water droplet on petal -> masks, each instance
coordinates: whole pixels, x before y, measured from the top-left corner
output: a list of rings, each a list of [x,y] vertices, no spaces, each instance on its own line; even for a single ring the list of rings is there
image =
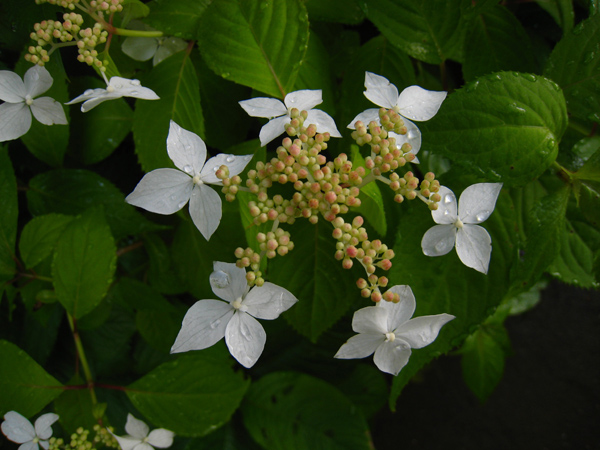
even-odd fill
[[[186,205],[187,201],[188,200],[184,201],[181,202],[177,205],[180,210],[182,208]]]
[[[444,197],[443,202],[444,204],[448,204],[453,202],[454,200],[454,196],[451,194],[446,194]]]
[[[193,169],[192,166],[188,165],[186,165],[183,167],[183,171],[189,174],[191,174],[193,173]]]
[[[444,213],[444,215],[449,215],[450,213],[450,211],[449,210],[445,210]]]
[[[39,73],[36,71],[35,70],[32,74],[32,77],[33,81],[38,81],[39,79]]]
[[[218,327],[221,322],[221,320],[219,319],[217,319],[213,321],[209,325],[211,329],[214,329]]]
[[[245,323],[242,322],[240,327],[240,331],[242,335],[247,341],[251,341],[253,338],[253,337],[248,327]]]
[[[219,171],[220,166],[214,166],[213,170],[215,173],[218,169]]]
[[[489,216],[491,213],[490,211],[486,210],[481,212],[476,215],[476,219],[478,222],[482,222],[486,220]]]
[[[231,155],[226,157],[226,162],[230,163],[234,162],[235,158],[235,156]]]
[[[447,245],[445,241],[439,241],[434,247],[437,252],[441,252],[445,250],[447,247]]]
[[[130,84],[135,86],[139,86],[141,85],[140,81],[136,79],[132,79],[130,82]]]
[[[229,274],[223,271],[219,270],[213,272],[210,276],[210,281],[211,285],[221,289],[226,288],[230,283],[230,279]]]
[[[88,89],[84,91],[84,95],[90,95],[94,92],[93,89]]]
[[[121,89],[122,88],[122,84],[118,83],[116,83],[112,86],[117,89]]]

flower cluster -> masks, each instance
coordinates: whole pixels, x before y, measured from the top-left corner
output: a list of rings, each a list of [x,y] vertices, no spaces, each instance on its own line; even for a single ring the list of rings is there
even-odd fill
[[[36,420],[34,425],[22,415],[14,411],[9,411],[4,416],[4,420],[0,426],[3,433],[8,439],[16,443],[21,444],[18,450],[39,450],[39,445],[45,450],[49,448],[49,439],[52,435],[52,424],[58,420],[59,416],[53,413],[48,413],[41,416]]]

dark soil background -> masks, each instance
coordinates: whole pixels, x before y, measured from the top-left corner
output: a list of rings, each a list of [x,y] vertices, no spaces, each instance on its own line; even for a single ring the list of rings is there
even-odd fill
[[[486,403],[482,405],[468,389],[462,380],[459,356],[441,358],[422,374],[420,381],[412,383],[405,388],[398,401],[396,413],[382,413],[371,427],[376,450],[422,449],[427,450],[517,450],[600,449],[600,294],[552,282],[543,293],[540,303],[533,309],[519,316],[507,318],[506,325],[515,353],[506,360],[504,377]]]

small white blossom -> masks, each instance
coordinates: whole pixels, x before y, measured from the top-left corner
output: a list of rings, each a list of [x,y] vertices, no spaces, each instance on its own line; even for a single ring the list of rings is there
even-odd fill
[[[441,198],[438,209],[432,212],[433,219],[438,224],[428,230],[423,237],[421,245],[424,253],[429,256],[439,256],[444,255],[451,251],[454,246],[460,259],[465,265],[483,273],[487,273],[491,254],[491,237],[485,229],[477,224],[484,222],[493,212],[497,198],[502,187],[502,183],[480,183],[467,187],[461,195],[458,206],[454,192],[442,185],[439,191]]]
[[[406,135],[391,134],[396,140],[398,147],[405,143],[409,143],[412,147],[412,153],[416,154],[419,150],[421,145],[421,132],[411,120],[420,121],[426,121],[435,116],[447,94],[443,91],[429,91],[415,85],[405,88],[400,95],[395,85],[391,84],[387,78],[370,72],[365,72],[365,88],[364,95],[372,102],[378,106],[394,110],[403,117],[404,124],[407,129]],[[373,107],[357,115],[347,127],[354,130],[356,121],[361,121],[367,126],[372,120],[380,124],[379,109]]]
[[[51,87],[53,80],[48,70],[43,67],[37,65],[27,70],[23,81],[15,72],[0,70],[0,100],[5,101],[0,106],[0,142],[16,139],[27,133],[31,126],[33,116],[44,125],[63,124],[68,124],[62,105],[50,97],[38,97]]]
[[[174,432],[161,428],[153,430],[149,433],[149,428],[147,424],[142,421],[137,419],[128,413],[125,429],[128,435],[122,437],[112,434],[117,440],[122,450],[153,450],[153,448],[167,448],[171,446],[173,442]]]
[[[218,227],[222,216],[222,203],[218,193],[207,185],[222,185],[222,181],[216,175],[216,171],[223,165],[228,166],[230,178],[239,174],[251,160],[253,155],[238,156],[226,154],[220,154],[206,161],[207,154],[206,145],[199,136],[182,128],[171,120],[167,143],[168,155],[178,169],[165,168],[157,169],[146,174],[131,193],[124,199],[129,203],[155,213],[167,215],[175,213],[184,207],[189,201],[190,205],[189,209],[192,220],[207,241]]]
[[[396,303],[381,301],[375,306],[363,308],[355,312],[352,323],[353,330],[358,333],[341,346],[334,358],[343,359],[354,359],[367,357],[374,353],[374,363],[382,371],[396,376],[408,362],[412,349],[419,349],[432,343],[437,337],[442,326],[456,317],[446,314],[423,316],[411,319],[414,312],[416,303],[411,288],[405,285],[399,285],[391,288],[392,292],[399,294],[400,302]]]
[[[261,142],[261,146],[264,146],[280,135],[285,132],[285,125],[290,122],[291,118],[290,113],[292,108],[296,108],[300,111],[306,110],[308,114],[307,118],[304,122],[306,126],[312,124],[316,125],[318,133],[322,133],[329,132],[332,137],[341,137],[333,119],[326,113],[320,110],[311,109],[322,102],[322,90],[299,90],[286,95],[283,102],[277,99],[262,97],[241,101],[239,103],[242,107],[250,116],[267,118],[271,119],[267,124],[262,127],[259,136]]]
[[[104,72],[101,72],[107,85],[106,89],[102,88],[90,89],[86,90],[83,94],[65,104],[70,105],[75,103],[84,102],[81,107],[81,111],[85,113],[89,111],[104,101],[111,100],[123,97],[130,97],[149,100],[159,100],[158,95],[152,90],[142,86],[139,80],[135,79],[130,79],[114,76],[108,81]]]
[[[20,414],[14,411],[9,411],[4,416],[4,421],[1,425],[1,430],[10,441],[20,444],[19,450],[37,450],[40,445],[43,449],[48,450],[49,446],[48,440],[52,435],[52,430],[51,425],[59,419],[59,416],[53,413],[42,414],[35,422],[35,426],[27,419]]]
[[[244,270],[231,263],[214,262],[214,271],[209,278],[213,292],[224,301],[214,300],[199,300],[188,311],[183,320],[182,327],[171,350],[172,353],[204,349],[213,345],[225,337],[226,344],[232,356],[245,367],[249,368],[254,365],[262,353],[266,340],[265,330],[255,318],[270,320],[275,319],[298,301],[289,291],[272,283],[266,282],[262,286],[249,289]]]
[[[138,61],[146,61],[152,58],[153,67],[155,66],[173,54],[178,52],[186,48],[188,44],[185,40],[171,36],[155,38],[149,37],[127,37],[122,44],[122,49],[125,54]]]

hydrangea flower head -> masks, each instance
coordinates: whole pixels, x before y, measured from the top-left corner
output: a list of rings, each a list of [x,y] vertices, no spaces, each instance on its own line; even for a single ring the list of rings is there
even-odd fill
[[[128,415],[125,429],[128,435],[122,437],[112,434],[117,440],[122,450],[152,450],[155,448],[167,448],[171,446],[173,442],[174,432],[161,428],[150,431],[148,425],[142,421],[137,419],[129,413]]]
[[[50,97],[38,97],[52,86],[53,80],[48,70],[41,66],[35,65],[26,71],[23,81],[15,72],[0,70],[0,100],[5,101],[0,106],[0,142],[16,139],[27,133],[31,126],[33,116],[44,125],[63,124],[68,124],[62,105]]]
[[[366,307],[355,312],[352,323],[353,330],[358,333],[341,346],[334,358],[347,359],[365,358],[374,353],[374,363],[382,371],[396,376],[408,362],[412,349],[419,349],[432,343],[437,337],[442,326],[456,317],[446,314],[423,316],[411,319],[416,305],[415,298],[410,287],[405,285],[399,285],[391,288],[392,292],[399,294],[401,300],[397,303],[381,301],[375,306]]]
[[[42,414],[35,422],[33,426],[30,421],[20,414],[14,411],[9,411],[4,416],[4,420],[0,427],[2,431],[8,439],[16,443],[21,444],[18,450],[37,450],[40,445],[43,449],[48,450],[49,446],[48,440],[52,435],[52,430],[51,425],[59,419],[59,416],[53,413]]]
[[[222,181],[216,176],[216,172],[223,164],[228,167],[230,177],[239,174],[251,160],[253,155],[238,156],[225,154],[220,154],[206,161],[207,154],[206,145],[199,136],[182,128],[171,120],[167,143],[168,155],[178,169],[165,168],[157,169],[146,174],[131,193],[124,199],[130,204],[141,207],[151,212],[167,215],[175,213],[184,207],[189,201],[190,205],[189,209],[193,222],[207,241],[217,228],[222,216],[222,203],[218,193],[207,185],[222,185]]]
[[[262,353],[266,340],[265,330],[255,318],[270,320],[275,319],[297,302],[297,298],[287,290],[267,281],[262,286],[249,289],[244,270],[231,263],[214,262],[214,271],[209,278],[213,292],[224,301],[216,300],[199,300],[188,311],[183,320],[182,327],[171,350],[175,353],[208,348],[224,338],[231,355],[243,366],[249,368],[254,365]]]
[[[423,237],[421,245],[424,253],[429,256],[439,256],[447,254],[455,247],[460,260],[467,266],[483,273],[487,273],[491,254],[491,238],[488,232],[478,224],[484,222],[493,212],[497,198],[502,187],[502,183],[480,183],[467,187],[461,195],[458,205],[454,193],[445,186],[441,186],[439,193],[442,199],[437,210],[432,211],[433,220],[438,224],[428,230]]]
[[[286,95],[283,102],[277,99],[262,97],[241,101],[239,103],[242,107],[250,116],[267,118],[271,119],[267,124],[262,127],[259,135],[261,146],[265,146],[274,139],[285,131],[285,125],[290,122],[290,113],[293,107],[301,111],[306,110],[308,114],[304,124],[312,124],[316,125],[318,134],[327,132],[333,137],[341,137],[333,119],[323,111],[311,109],[322,102],[322,90],[298,90],[290,93]]]
[[[105,101],[125,97],[130,97],[149,100],[159,100],[158,95],[152,90],[142,86],[139,80],[135,79],[128,79],[115,76],[110,78],[110,81],[106,79],[104,72],[101,72],[107,85],[105,89],[104,88],[88,89],[81,95],[65,104],[70,105],[75,103],[84,102],[81,107],[81,111],[85,113],[89,111]]]

